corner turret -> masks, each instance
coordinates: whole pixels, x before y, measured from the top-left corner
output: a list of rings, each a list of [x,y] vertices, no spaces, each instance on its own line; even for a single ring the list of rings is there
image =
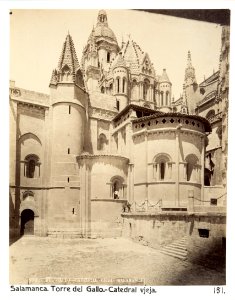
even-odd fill
[[[170,81],[165,69],[163,69],[163,72],[160,78],[159,79],[159,89],[160,97],[159,106],[158,108],[162,111],[167,112],[171,111],[171,90],[172,84]]]

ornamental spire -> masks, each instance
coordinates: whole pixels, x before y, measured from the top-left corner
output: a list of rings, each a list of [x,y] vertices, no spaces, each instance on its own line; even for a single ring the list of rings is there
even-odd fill
[[[59,82],[71,82],[75,83],[76,81],[76,76],[77,72],[80,68],[75,49],[73,41],[69,31],[63,44],[62,50],[58,64],[58,65],[57,69],[53,70],[50,84],[55,85]]]
[[[187,67],[192,67],[191,54],[191,53],[192,52],[188,51],[187,65]]]
[[[60,70],[66,65],[70,68],[73,73],[79,68],[79,64],[76,53],[73,41],[71,36],[68,31],[68,33],[66,37],[66,39],[63,45],[61,54],[58,65],[58,69]]]
[[[185,85],[186,87],[196,83],[195,69],[194,68],[192,65],[191,53],[192,52],[188,51],[187,60],[187,66],[185,70]]]

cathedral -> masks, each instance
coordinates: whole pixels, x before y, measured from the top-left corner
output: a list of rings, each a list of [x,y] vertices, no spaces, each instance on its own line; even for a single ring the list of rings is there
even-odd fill
[[[219,70],[198,85],[191,55],[188,51],[182,95],[179,99],[172,98],[172,84],[165,68],[159,75],[155,70],[148,54],[131,38],[119,45],[114,33],[108,24],[108,18],[105,10],[100,10],[94,27],[81,54],[81,62],[79,63],[72,37],[69,32],[65,38],[58,64],[52,72],[50,83],[50,95],[35,92],[17,87],[13,81],[10,82],[10,232],[11,236],[30,234],[41,236],[66,237],[115,237],[132,234],[145,228],[149,218],[174,216],[173,223],[181,224],[181,217],[193,212],[221,211],[226,207],[227,117],[228,86],[226,68],[229,52],[228,48],[229,28],[223,28],[222,46]],[[200,223],[203,230],[208,230],[207,225]],[[161,221],[154,221],[152,229],[158,222],[161,228]],[[138,221],[131,222],[138,215]],[[168,226],[168,232],[173,231]]]

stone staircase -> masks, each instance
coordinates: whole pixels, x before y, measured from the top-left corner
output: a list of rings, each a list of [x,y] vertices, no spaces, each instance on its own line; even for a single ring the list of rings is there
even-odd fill
[[[187,238],[186,236],[181,239],[173,243],[163,247],[162,248],[160,251],[162,253],[166,255],[172,256],[179,259],[184,260],[188,259],[187,258],[187,246],[186,244]]]

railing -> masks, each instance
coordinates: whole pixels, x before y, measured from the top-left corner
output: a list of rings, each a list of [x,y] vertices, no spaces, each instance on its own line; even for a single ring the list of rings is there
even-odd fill
[[[207,202],[209,205],[210,206],[215,206],[220,207],[226,205],[224,204],[226,201],[226,197],[227,193],[226,193],[222,194],[222,195],[218,197],[214,197],[209,200],[204,200],[194,197],[193,196],[193,200],[197,200],[200,203],[202,203],[198,205],[201,206],[207,206]],[[215,199],[217,200],[217,204],[215,205],[212,204],[211,199]],[[219,201],[221,202],[219,203],[218,204],[218,200],[221,199],[223,198],[225,199]],[[195,202],[193,203],[194,205],[195,207]]]
[[[161,199],[156,203],[152,204],[147,200],[146,200],[140,204],[135,201],[134,202],[130,204],[130,208],[129,212],[155,212],[159,211],[162,205],[162,199]]]

